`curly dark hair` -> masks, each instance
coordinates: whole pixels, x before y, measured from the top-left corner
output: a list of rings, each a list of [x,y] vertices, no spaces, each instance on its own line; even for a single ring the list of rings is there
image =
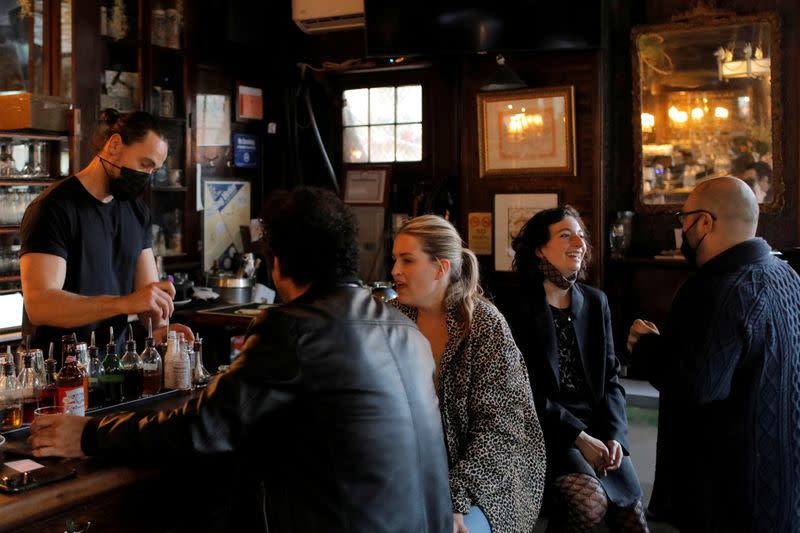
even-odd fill
[[[537,213],[525,223],[517,236],[512,239],[512,247],[515,253],[511,268],[526,282],[542,282],[543,276],[538,267],[541,260],[535,253],[538,249],[546,245],[550,238],[550,226],[559,222],[567,217],[571,217],[575,219],[583,231],[586,244],[586,252],[578,276],[582,280],[586,278],[587,266],[591,259],[591,246],[587,229],[577,210],[568,204],[560,207],[543,210]]]
[[[280,259],[281,273],[297,283],[310,283],[316,287],[333,285],[341,280],[358,277],[358,229],[355,215],[336,195],[325,189],[313,187],[299,187],[289,191],[277,191],[270,196],[265,205],[263,217],[267,256],[270,261],[276,256]]]

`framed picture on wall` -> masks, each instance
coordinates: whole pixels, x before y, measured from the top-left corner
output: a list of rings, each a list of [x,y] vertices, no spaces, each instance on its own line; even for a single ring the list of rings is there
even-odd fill
[[[559,195],[555,193],[540,193],[526,194],[494,194],[494,265],[496,271],[511,271],[512,262],[514,257],[514,252],[511,245],[513,239],[529,219],[538,212],[545,209],[557,207],[559,203]]]
[[[242,121],[259,120],[263,119],[263,92],[261,88],[250,86],[237,82],[236,85],[236,122]]]
[[[203,183],[203,203],[204,207],[203,218],[203,265],[204,271],[210,269],[215,261],[221,270],[231,270],[233,266],[233,260],[236,253],[244,251],[244,244],[242,240],[240,228],[244,226],[249,227],[251,216],[251,207],[250,203],[251,191],[251,186],[248,181],[238,180],[223,180],[205,179]]]
[[[480,177],[513,176],[538,174],[574,176],[576,171],[575,155],[574,100],[574,86],[556,87],[478,93],[477,99],[480,173]]]
[[[360,166],[346,169],[343,201],[348,204],[359,205],[376,205],[386,207],[388,202],[388,186],[390,167],[386,166]]]

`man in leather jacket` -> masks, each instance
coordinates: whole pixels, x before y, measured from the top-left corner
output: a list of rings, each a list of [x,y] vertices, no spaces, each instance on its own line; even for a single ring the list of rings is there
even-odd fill
[[[98,418],[57,415],[41,417],[33,424],[31,442],[36,456],[82,457],[86,455],[184,457],[188,455],[233,452],[247,460],[263,483],[263,504],[270,532],[452,532],[452,521],[446,453],[432,377],[434,370],[429,344],[414,325],[396,310],[372,298],[356,281],[358,248],[355,216],[334,194],[321,189],[301,188],[273,195],[265,210],[265,232],[276,287],[285,305],[270,308],[253,322],[244,348],[227,373],[217,377],[201,395],[174,411],[121,413]],[[264,529],[264,524],[249,524],[248,530]]]

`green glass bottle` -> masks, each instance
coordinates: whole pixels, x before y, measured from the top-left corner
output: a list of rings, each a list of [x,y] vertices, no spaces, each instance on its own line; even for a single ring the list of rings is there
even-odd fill
[[[119,359],[116,353],[116,346],[114,339],[113,327],[110,327],[110,336],[106,351],[106,355],[103,361],[103,375],[98,377],[104,393],[104,397],[106,405],[121,403],[123,396],[123,368]]]

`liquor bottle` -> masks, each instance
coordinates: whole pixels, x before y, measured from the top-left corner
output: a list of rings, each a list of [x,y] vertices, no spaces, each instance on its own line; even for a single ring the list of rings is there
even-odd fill
[[[143,367],[141,359],[136,351],[136,344],[133,338],[132,329],[129,324],[129,330],[128,339],[126,342],[126,351],[120,360],[123,370],[123,397],[124,401],[130,401],[138,399],[142,395],[143,389]]]
[[[199,335],[199,332],[196,332],[193,348],[195,355],[195,363],[192,372],[192,385],[196,388],[202,388],[208,385],[211,377],[208,371],[204,368],[202,355],[203,351],[202,346],[202,340]]]
[[[21,388],[23,416],[23,423],[32,423],[34,416],[34,411],[38,406],[38,393],[42,384],[39,376],[33,368],[33,359],[31,353],[25,352],[22,357],[24,366],[18,377]]]
[[[68,348],[77,344],[76,334],[73,333],[68,335],[62,335],[61,344],[61,359],[60,363],[63,368],[67,352]]]
[[[38,401],[39,407],[58,406],[58,392],[56,382],[57,375],[56,368],[56,359],[50,358],[44,362],[45,369],[44,376],[44,380],[38,396]]]
[[[58,393],[58,405],[64,406],[67,414],[81,416],[85,416],[84,381],[84,375],[77,365],[76,344],[67,344],[64,354],[65,361],[57,376],[56,382]]]
[[[3,374],[0,378],[0,430],[4,431],[19,428],[22,423],[22,412],[21,391],[19,382],[15,374],[15,369],[12,356],[3,366]]]
[[[168,336],[168,345],[164,363],[165,388],[170,389],[191,389],[190,370],[188,360],[188,355],[182,348],[175,331],[169,331]]]
[[[99,351],[95,342],[95,331],[91,332],[91,344],[88,348],[88,361],[87,367],[89,394],[89,406],[96,407],[103,405],[105,401],[105,394],[102,387],[101,378],[104,374],[104,371],[101,359],[99,357]]]
[[[76,365],[81,373],[84,387],[84,401],[85,409],[89,409],[89,385],[88,362],[88,348],[86,342],[77,342],[75,345],[76,361]]]
[[[143,395],[148,396],[153,395],[158,393],[162,387],[163,375],[163,365],[161,356],[155,346],[155,342],[152,332],[152,318],[148,318],[148,336],[145,341],[146,346],[141,355],[143,371]]]
[[[122,390],[123,380],[122,367],[116,353],[116,346],[114,339],[113,326],[110,329],[110,339],[106,349],[106,355],[103,361],[103,375],[99,378],[104,394],[105,403],[110,405],[120,403],[122,399]]]

